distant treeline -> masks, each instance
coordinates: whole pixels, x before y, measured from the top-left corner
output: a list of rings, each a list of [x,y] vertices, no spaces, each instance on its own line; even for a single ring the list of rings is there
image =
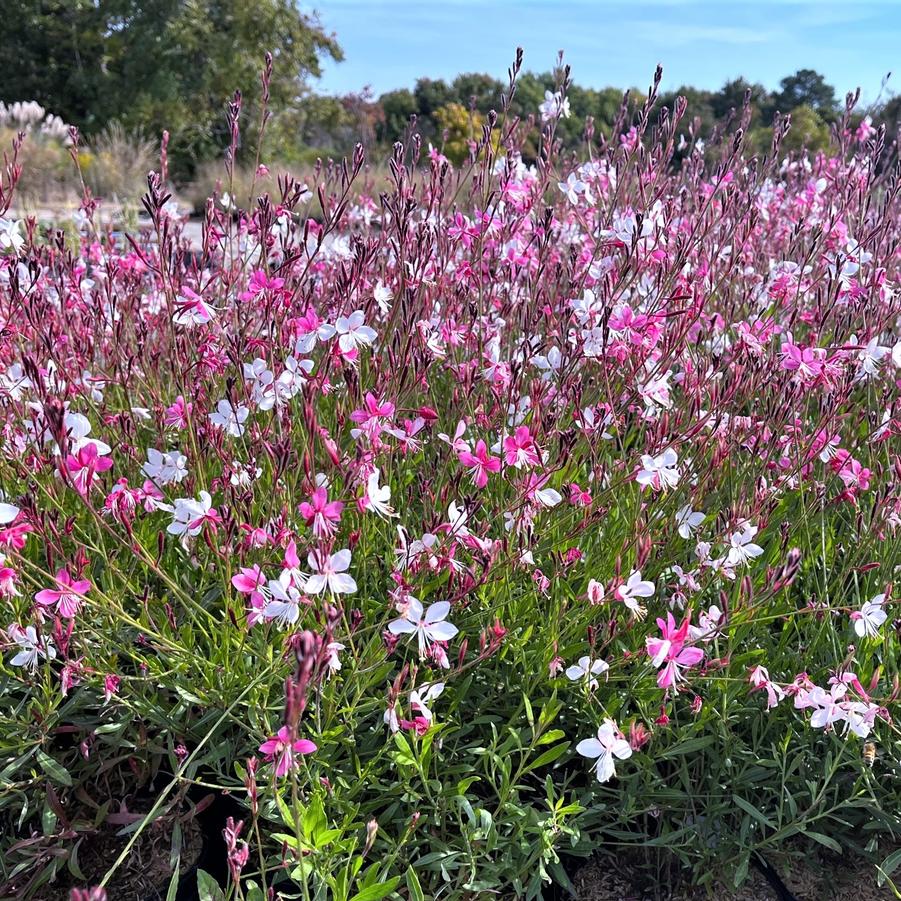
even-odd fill
[[[462,74],[449,82],[421,77],[412,89],[393,90],[376,97],[369,91],[338,97],[318,95],[312,88],[324,59],[340,60],[343,54],[335,36],[327,33],[316,17],[300,12],[293,0],[78,0],[5,0],[4,39],[0,44],[0,102],[35,101],[91,138],[115,122],[127,131],[157,140],[164,128],[170,132],[170,159],[175,175],[190,179],[200,165],[221,155],[230,138],[224,107],[240,88],[242,136],[238,152],[251,164],[259,151],[266,160],[297,164],[347,153],[358,140],[375,152],[408,134],[412,118],[422,139],[442,148],[451,159],[462,159],[490,110],[499,111],[507,82],[485,74]],[[823,147],[844,102],[818,72],[804,68],[783,79],[777,92],[736,78],[713,92],[685,86],[661,96],[660,103],[671,106],[679,94],[688,101],[682,130],[704,136],[742,106],[746,92],[750,91],[752,115],[748,131],[751,147],[769,147],[775,112],[792,113],[793,127],[785,146]],[[556,133],[566,149],[578,149],[591,119],[596,133],[610,129],[622,101],[623,86],[593,89],[572,83],[567,91],[571,116],[560,121]],[[547,91],[559,87],[559,73],[532,74],[521,73],[508,114],[523,119],[536,115]],[[888,96],[860,114],[885,123],[893,140],[901,113],[901,97]],[[269,113],[263,148],[257,148],[261,107],[267,93]],[[264,83],[259,76],[267,50],[273,53],[272,76]],[[646,87],[637,86],[635,96],[642,97]]]

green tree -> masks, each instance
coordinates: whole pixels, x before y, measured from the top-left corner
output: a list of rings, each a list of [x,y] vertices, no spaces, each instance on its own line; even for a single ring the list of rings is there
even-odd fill
[[[780,83],[781,90],[773,96],[773,103],[776,110],[784,113],[805,106],[811,108],[822,117],[830,121],[834,118],[837,104],[834,88],[826,82],[821,74],[811,69],[800,69],[795,73],[782,79]]]
[[[293,0],[106,0],[6,0],[13,4],[6,38],[0,45],[0,61],[5,63],[0,95],[4,100],[36,99],[71,123],[92,131],[113,118],[156,135],[165,128],[170,130],[172,159],[184,169],[219,153],[227,138],[224,107],[236,88],[244,92],[245,125],[258,116],[261,93],[259,75],[265,51],[272,51],[275,64],[271,86],[271,107],[274,115],[291,108],[308,92],[308,77],[319,75],[322,57],[342,58],[340,48],[313,17],[300,12]]]
[[[464,73],[455,78],[451,86],[456,101],[468,109],[474,98],[476,109],[483,114],[487,114],[491,108],[500,113],[502,95],[506,86],[501,82],[487,74],[473,73]]]
[[[434,116],[438,139],[442,144],[443,153],[455,164],[459,165],[470,157],[470,141],[480,141],[482,137],[482,129],[485,119],[478,111],[471,112],[461,104],[452,102],[436,110]],[[498,150],[498,134],[496,130],[492,133],[492,144],[494,151]]]
[[[830,133],[828,124],[809,106],[799,106],[791,111],[791,127],[783,143],[783,149],[788,150],[800,150],[804,148],[813,151],[825,150],[830,144]]]
[[[413,93],[407,89],[400,89],[381,95],[379,99],[383,112],[383,119],[377,130],[377,136],[380,141],[392,143],[402,138],[408,126],[410,117],[417,113],[417,104]]]
[[[69,123],[85,128],[102,126],[108,113],[110,80],[104,66],[106,55],[104,33],[107,21],[99,5],[91,0],[4,0],[4,37],[0,44],[0,65],[4,74],[0,82],[0,101],[35,100]]]
[[[746,92],[750,91],[750,99],[752,112],[751,123],[752,127],[758,123],[761,111],[764,106],[770,103],[770,96],[766,89],[758,83],[751,83],[743,78],[738,78],[726,82],[721,88],[710,96],[710,107],[715,118],[719,120],[725,119],[734,108],[736,117],[740,116]]]

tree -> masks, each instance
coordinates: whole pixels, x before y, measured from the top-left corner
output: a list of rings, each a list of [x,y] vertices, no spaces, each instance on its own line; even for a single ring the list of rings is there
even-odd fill
[[[312,16],[301,13],[292,0],[127,0],[7,0],[16,6],[0,49],[5,74],[0,87],[2,100],[37,99],[62,118],[91,131],[114,119],[157,135],[165,128],[170,131],[172,160],[189,170],[195,161],[217,155],[228,139],[224,105],[237,88],[244,93],[245,124],[258,117],[261,94],[259,75],[265,51],[272,51],[275,64],[271,86],[271,108],[275,114],[292,107],[308,92],[307,78],[319,75],[322,57],[342,58],[340,48]]]
[[[506,86],[501,82],[487,74],[473,73],[464,73],[455,78],[451,86],[456,101],[468,109],[474,99],[476,109],[483,114],[487,114],[491,108],[500,113],[502,95]]]
[[[809,106],[799,106],[791,111],[791,127],[783,142],[783,150],[800,150],[804,148],[814,152],[827,149],[830,142],[830,134],[828,126],[813,108]]]
[[[377,129],[377,136],[380,141],[392,143],[402,138],[408,126],[411,116],[417,113],[417,104],[413,94],[407,89],[402,89],[389,92],[380,96],[378,102],[382,105],[383,115],[383,121]]]
[[[478,111],[472,112],[459,103],[451,102],[435,111],[434,116],[438,140],[443,152],[454,164],[459,165],[470,157],[470,143],[481,141],[484,118]],[[493,150],[497,153],[499,136],[496,130],[492,133],[491,142]]]
[[[0,65],[4,74],[0,82],[0,100],[7,102],[34,100],[69,123],[83,127],[102,126],[107,115],[109,78],[104,69],[105,53],[105,18],[99,6],[91,0],[7,0],[4,4],[4,37],[0,44]]]
[[[452,90],[443,79],[434,80],[427,78],[421,78],[416,83],[414,90],[414,97],[416,101],[418,115],[424,118],[431,117],[437,109],[455,100]]]
[[[757,83],[751,83],[743,78],[737,78],[726,82],[720,89],[712,94],[710,98],[710,106],[714,116],[719,120],[725,119],[734,108],[736,117],[740,117],[746,93],[750,90],[750,100],[752,111],[751,125],[756,124],[761,108],[769,102],[769,94],[763,86]]]
[[[800,69],[795,74],[783,78],[780,83],[781,90],[773,98],[775,109],[784,113],[806,105],[828,120],[834,118],[837,103],[834,88],[826,82],[822,75],[811,69]]]

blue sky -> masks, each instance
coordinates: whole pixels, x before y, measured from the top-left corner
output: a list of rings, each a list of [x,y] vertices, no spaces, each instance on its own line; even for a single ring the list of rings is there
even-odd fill
[[[859,85],[867,102],[876,99],[884,74],[895,71],[888,88],[901,93],[901,0],[757,0],[753,2],[718,0],[445,0],[320,0],[315,5],[301,1],[302,8],[316,10],[325,29],[335,32],[347,58],[340,64],[329,63],[318,88],[329,93],[345,93],[370,85],[376,94],[398,87],[412,87],[419,76],[449,79],[461,72],[487,72],[503,79],[518,44],[526,50],[524,68],[542,72],[552,68],[558,50],[563,50],[577,82],[586,86],[647,86],[658,61],[664,65],[664,88],[686,84],[716,89],[727,79],[741,75],[774,89],[783,76],[805,66],[822,72],[836,88],[839,96]]]

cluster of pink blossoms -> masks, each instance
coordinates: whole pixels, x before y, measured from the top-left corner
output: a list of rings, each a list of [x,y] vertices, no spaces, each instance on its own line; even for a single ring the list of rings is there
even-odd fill
[[[7,610],[7,663],[29,678],[42,666],[64,687],[95,685],[109,704],[130,686],[118,671],[136,640],[92,657],[92,635],[142,628],[138,645],[166,652],[197,615],[238,633],[259,659],[290,657],[302,629],[322,635],[323,663],[308,680],[317,690],[385,664],[374,715],[391,731],[426,732],[435,725],[434,702],[452,695],[467,673],[500,665],[505,647],[520,641],[542,659],[538,670],[601,725],[577,746],[603,782],[649,740],[643,725],[658,704],[657,730],[689,691],[697,714],[707,686],[733,664],[732,630],[761,624],[745,650],[757,654],[749,687],[765,692],[770,710],[788,696],[813,725],[865,737],[891,715],[878,678],[867,693],[848,666],[873,674],[872,647],[890,640],[892,566],[878,555],[901,527],[901,295],[898,198],[884,183],[871,134],[847,131],[841,153],[756,159],[744,156],[740,138],[713,151],[696,142],[671,166],[680,118],[663,118],[652,153],[645,115],[575,163],[556,156],[552,129],[569,110],[564,92],[548,92],[539,110],[544,124],[541,164],[525,157],[512,131],[499,152],[476,140],[470,168],[457,172],[437,150],[415,170],[400,148],[390,163],[389,191],[374,193],[359,151],[346,167],[322,167],[316,194],[286,177],[281,197],[262,197],[249,213],[209,204],[202,250],[188,254],[158,175],[149,180],[150,225],[128,242],[98,228],[95,201],[86,197],[76,249],[40,239],[30,224],[0,257],[0,421],[4,451],[0,513],[0,593]],[[767,621],[824,618],[849,659],[818,659],[828,690],[801,675],[788,684],[769,677]],[[282,777],[318,745],[284,725],[258,747]],[[805,540],[805,554],[826,553],[845,576],[818,598],[794,548]],[[641,689],[614,706],[642,738],[630,743],[606,712],[625,672]],[[515,621],[526,600],[539,623]],[[883,208],[860,200],[886,190]]]

